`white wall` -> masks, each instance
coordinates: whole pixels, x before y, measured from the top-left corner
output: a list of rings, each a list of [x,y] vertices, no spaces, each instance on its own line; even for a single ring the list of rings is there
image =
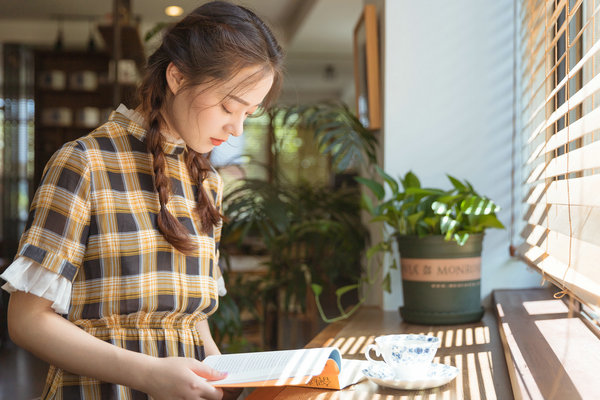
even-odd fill
[[[425,186],[439,186],[450,188],[445,173],[469,180],[479,192],[493,199],[502,209],[498,216],[507,228],[510,223],[510,184],[511,168],[513,37],[513,2],[509,0],[491,1],[454,0],[450,1],[422,0],[385,0],[385,14],[381,13],[383,32],[384,130],[384,169],[393,176],[404,175],[409,169],[417,174]],[[482,262],[482,296],[487,303],[492,289],[503,288],[530,287],[539,285],[540,277],[520,262],[509,259],[508,249],[510,241],[508,230],[490,230],[486,233]],[[396,309],[402,301],[399,273],[393,273],[393,293],[383,295],[383,306],[387,309]],[[381,11],[381,1],[375,1]]]

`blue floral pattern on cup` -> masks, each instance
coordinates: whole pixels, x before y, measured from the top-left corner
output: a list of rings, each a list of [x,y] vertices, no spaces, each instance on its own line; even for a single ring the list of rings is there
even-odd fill
[[[391,352],[391,356],[394,362],[402,362],[406,363],[421,362],[430,362],[436,352],[439,345],[440,339],[436,337],[423,335],[408,335],[404,337],[402,341],[397,344],[394,336],[398,336],[393,334],[390,338],[392,351]],[[386,340],[384,335],[382,342],[385,342]]]
[[[434,336],[411,334],[400,334],[396,335],[386,335],[375,338],[376,345],[374,348],[377,354],[382,354],[388,364],[407,363],[414,363],[431,362],[440,344],[440,339]]]

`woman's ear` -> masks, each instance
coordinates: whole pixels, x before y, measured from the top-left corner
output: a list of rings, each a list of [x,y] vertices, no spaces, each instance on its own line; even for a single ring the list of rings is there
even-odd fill
[[[184,80],[183,75],[175,65],[171,61],[166,70],[166,78],[168,86],[171,92],[175,95],[179,90],[182,86]]]

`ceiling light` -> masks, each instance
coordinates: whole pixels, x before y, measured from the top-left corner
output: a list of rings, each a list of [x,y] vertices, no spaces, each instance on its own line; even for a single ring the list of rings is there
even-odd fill
[[[179,16],[183,14],[183,8],[178,6],[169,6],[165,8],[165,14],[169,16],[175,17]]]

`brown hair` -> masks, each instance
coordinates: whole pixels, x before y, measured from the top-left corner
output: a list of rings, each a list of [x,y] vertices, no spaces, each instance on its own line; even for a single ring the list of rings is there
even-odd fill
[[[191,240],[187,228],[165,208],[171,193],[171,183],[165,171],[166,162],[162,147],[164,138],[159,130],[166,123],[160,113],[168,109],[170,100],[166,78],[167,67],[172,62],[184,76],[185,90],[201,84],[215,85],[226,82],[242,69],[249,67],[261,67],[258,74],[254,74],[253,79],[243,85],[249,85],[272,72],[274,76],[273,85],[261,105],[266,109],[275,98],[281,86],[283,53],[272,32],[261,19],[248,9],[222,1],[212,1],[199,7],[165,32],[159,48],[149,57],[145,74],[138,92],[140,103],[148,122],[146,145],[153,156],[154,184],[159,195],[160,209],[158,217],[158,226],[165,239],[182,253],[192,252],[196,246]],[[197,210],[203,232],[207,233],[223,218],[211,201],[202,184],[211,169],[209,159],[187,146],[186,164],[193,181],[197,182]]]

